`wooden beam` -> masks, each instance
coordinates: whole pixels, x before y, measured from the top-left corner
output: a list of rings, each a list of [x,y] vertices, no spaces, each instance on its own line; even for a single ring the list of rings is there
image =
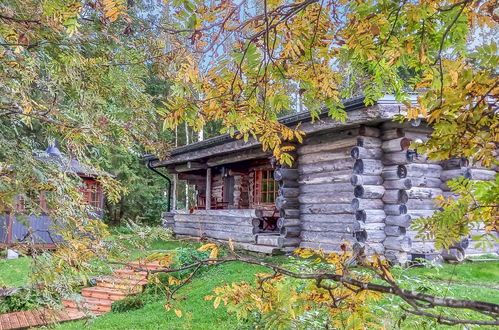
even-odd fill
[[[206,171],[206,189],[205,202],[205,206],[207,210],[211,209],[211,188],[212,174],[212,170],[211,168],[207,168]]]
[[[184,164],[178,165],[177,164],[174,168],[176,173],[187,172],[196,170],[203,169],[207,168],[207,165],[203,163],[197,162],[189,161]]]

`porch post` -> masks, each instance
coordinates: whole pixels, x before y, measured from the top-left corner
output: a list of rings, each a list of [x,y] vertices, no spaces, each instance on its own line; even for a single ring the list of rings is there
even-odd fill
[[[212,170],[209,166],[206,171],[206,183],[205,206],[206,210],[212,209],[211,208],[211,190],[212,174]]]

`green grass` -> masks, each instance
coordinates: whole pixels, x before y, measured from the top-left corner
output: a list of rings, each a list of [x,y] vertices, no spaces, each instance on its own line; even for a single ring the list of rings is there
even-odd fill
[[[182,318],[178,318],[172,311],[166,312],[162,301],[152,303],[138,310],[121,313],[111,312],[88,322],[83,321],[61,324],[58,329],[100,329],[171,329],[233,329],[238,328],[238,322],[234,316],[226,312],[225,308],[221,306],[217,309],[213,309],[213,302],[203,300],[205,296],[211,294],[211,289],[226,283],[236,282],[244,280],[252,280],[255,272],[265,270],[261,267],[253,266],[240,263],[230,263],[211,268],[204,272],[190,284],[179,290],[176,296],[183,312]]]
[[[261,267],[239,263],[229,263],[209,268],[194,278],[192,282],[178,291],[176,295],[179,306],[183,313],[183,317],[179,318],[171,311],[164,311],[164,297],[159,297],[141,308],[133,311],[108,313],[95,319],[64,323],[57,326],[58,329],[156,329],[160,328],[177,329],[232,329],[241,328],[242,324],[222,306],[217,309],[213,308],[212,301],[204,301],[204,297],[212,293],[213,288],[227,283],[254,280],[253,274],[265,270]],[[499,261],[492,262],[471,262],[458,265],[445,264],[439,267],[425,268],[393,268],[393,275],[402,282],[402,287],[440,296],[481,300],[499,304],[499,291],[490,287],[499,287]],[[0,260],[0,286],[20,286],[26,284],[30,258],[21,258],[16,260]],[[396,327],[403,313],[400,309],[401,300],[397,297],[389,297],[372,306],[388,328]],[[197,248],[201,243],[176,242],[171,241],[155,241],[148,250],[132,252],[129,256],[129,260],[139,258],[154,250],[170,250],[180,247]],[[408,316],[406,320],[400,323],[401,328],[410,329],[445,328],[418,317]],[[288,258],[281,256],[268,259],[268,261],[285,265]],[[461,312],[453,316],[472,317],[477,315]]]
[[[177,329],[232,329],[241,328],[242,324],[222,306],[217,309],[213,309],[212,302],[202,299],[207,295],[211,294],[214,287],[228,283],[242,281],[254,281],[254,272],[265,271],[265,268],[239,263],[229,263],[210,268],[193,279],[192,283],[179,290],[177,294],[177,302],[183,312],[183,318],[178,318],[172,311],[166,312],[164,308],[164,299],[151,303],[140,309],[121,313],[112,312],[92,320],[72,322],[59,325],[57,329],[80,329],[84,327],[90,329],[156,329],[160,328]],[[449,297],[473,299],[499,303],[499,290],[474,286],[479,284],[499,286],[499,262],[476,262],[457,265],[444,265],[439,268],[394,268],[394,276],[403,281],[401,286]],[[379,309],[380,316],[384,321],[387,328],[395,327],[402,314],[399,306],[401,302],[398,297],[390,297],[373,306],[374,311]],[[417,317],[410,316],[399,325],[403,328],[408,329],[446,328]],[[179,243],[167,242],[157,242],[152,249],[174,249]],[[286,257],[276,257],[268,260],[275,263],[286,263]],[[461,317],[473,317],[477,314],[459,313]],[[190,244],[181,244],[185,246]]]
[[[0,287],[4,286],[7,287],[17,287],[27,285],[31,258],[27,257],[21,257],[17,259],[6,260],[8,259],[0,259]]]

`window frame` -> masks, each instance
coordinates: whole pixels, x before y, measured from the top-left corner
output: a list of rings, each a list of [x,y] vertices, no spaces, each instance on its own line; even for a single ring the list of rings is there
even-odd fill
[[[278,193],[279,186],[273,175],[274,169],[270,168],[263,169],[259,169],[254,171],[253,193],[253,203],[256,205],[275,205],[275,201],[277,197]]]

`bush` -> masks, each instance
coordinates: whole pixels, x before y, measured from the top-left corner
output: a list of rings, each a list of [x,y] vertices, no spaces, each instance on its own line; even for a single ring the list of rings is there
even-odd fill
[[[41,295],[34,290],[21,289],[10,296],[0,298],[0,313],[7,313],[27,310],[34,309],[39,307],[41,302]]]
[[[128,296],[124,299],[113,302],[112,307],[112,311],[115,312],[124,312],[139,309],[143,307],[147,302],[146,295],[148,294],[138,294],[140,295],[136,295]]]

